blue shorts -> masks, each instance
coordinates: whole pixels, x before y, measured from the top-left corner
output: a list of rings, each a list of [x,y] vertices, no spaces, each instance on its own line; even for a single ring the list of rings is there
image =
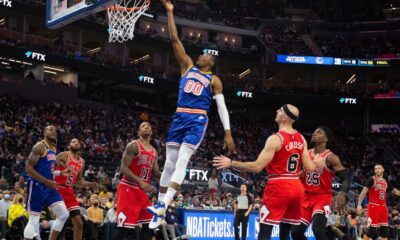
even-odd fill
[[[44,205],[48,206],[50,209],[52,205],[58,202],[63,201],[61,196],[59,194],[55,189],[51,189],[46,186],[42,183],[35,181],[29,181],[27,185],[27,199],[26,208],[29,214],[40,214],[42,210]]]
[[[167,138],[166,145],[172,145],[179,146],[184,145],[192,148],[196,150],[201,143],[204,137],[207,127],[208,123],[208,119],[207,115],[201,114],[197,114],[181,112],[176,112],[174,115],[171,126],[168,133]]]

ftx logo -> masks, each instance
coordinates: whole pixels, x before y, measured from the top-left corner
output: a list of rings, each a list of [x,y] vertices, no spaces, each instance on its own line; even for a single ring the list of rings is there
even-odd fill
[[[42,54],[30,51],[27,51],[25,54],[27,58],[30,58],[36,60],[42,61],[46,61],[45,58],[46,55],[44,54]]]
[[[203,181],[208,181],[208,180],[207,176],[208,172],[207,170],[191,169],[186,169],[186,173],[187,171],[189,174],[189,178],[190,180]]]
[[[11,9],[12,5],[12,1],[10,0],[0,0],[0,6],[2,3],[3,6],[10,7]]]
[[[203,52],[205,54],[210,54],[215,56],[219,56],[219,51],[217,50],[208,49],[204,49]]]
[[[252,92],[238,91],[237,92],[237,96],[239,97],[252,98],[252,94],[253,94]]]
[[[357,101],[356,103],[357,99],[355,98],[340,98],[339,101],[341,104],[357,104]]]
[[[137,78],[142,82],[151,83],[149,84],[154,84],[154,78],[149,77],[142,75]]]

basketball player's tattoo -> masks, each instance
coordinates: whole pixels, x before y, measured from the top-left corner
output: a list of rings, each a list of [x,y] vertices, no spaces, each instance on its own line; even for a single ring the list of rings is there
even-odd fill
[[[121,163],[121,168],[120,166],[121,172],[121,173],[130,179],[141,183],[142,179],[134,174],[129,168],[134,156],[137,156],[139,153],[139,149],[138,144],[134,142],[129,142],[131,143],[128,143],[124,151]]]
[[[64,167],[68,160],[68,157],[66,152],[61,152],[61,153],[57,155],[56,160],[56,165],[58,166],[62,166]]]
[[[39,160],[44,151],[44,148],[43,143],[39,142],[33,146],[33,147],[29,156],[28,155],[27,164],[34,166],[35,166]]]
[[[28,157],[26,167],[26,172],[27,174],[35,179],[40,182],[44,182],[46,179],[33,168],[37,165],[37,164],[40,158],[44,152],[45,151],[43,143],[39,142],[33,146],[33,147]]]

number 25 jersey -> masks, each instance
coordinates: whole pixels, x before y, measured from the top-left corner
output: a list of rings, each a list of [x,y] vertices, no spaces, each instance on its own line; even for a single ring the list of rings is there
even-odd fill
[[[181,77],[179,85],[179,94],[178,98],[177,107],[196,109],[200,109],[208,111],[211,105],[213,93],[212,94],[211,88],[213,77],[212,72],[204,72],[200,71],[197,67],[191,66]]]

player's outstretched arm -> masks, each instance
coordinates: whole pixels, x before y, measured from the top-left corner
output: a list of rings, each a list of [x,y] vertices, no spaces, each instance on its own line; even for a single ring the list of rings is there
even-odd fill
[[[55,189],[57,186],[53,181],[44,177],[39,173],[34,168],[38,162],[41,156],[44,154],[45,150],[45,146],[41,142],[37,142],[33,147],[28,157],[25,170],[28,175],[32,177],[38,181],[43,183],[50,188],[51,188]]]
[[[369,190],[369,188],[368,187],[364,187],[362,191],[359,196],[358,201],[357,208],[357,212],[360,216],[362,212],[362,203],[365,197]]]
[[[178,33],[175,22],[174,17],[173,11],[174,7],[170,0],[161,0],[162,3],[166,10],[167,10],[168,22],[170,37],[172,44],[174,53],[180,65],[182,74],[187,71],[187,70],[193,63],[192,59],[187,55],[183,45],[179,38]]]
[[[229,153],[231,153],[235,151],[235,147],[233,139],[231,132],[230,124],[229,113],[226,106],[224,97],[223,92],[223,87],[222,82],[218,76],[213,75],[212,88],[212,89],[217,106],[219,116],[224,129],[225,134],[224,135],[224,148],[227,148]]]
[[[341,183],[341,188],[336,198],[337,205],[339,209],[342,209],[345,203],[345,197],[346,193],[348,193],[350,189],[350,183],[351,181],[349,175],[349,170],[344,167],[341,162],[338,156],[334,154],[329,154],[326,160],[328,166],[335,172],[335,176],[339,178],[339,182]]]
[[[121,173],[127,177],[127,178],[137,182],[142,189],[146,192],[151,192],[153,189],[150,184],[146,183],[148,182],[143,181],[143,179],[136,175],[131,171],[129,167],[133,159],[133,157],[137,156],[139,153],[139,149],[138,144],[133,141],[129,143],[128,143],[124,151],[121,163]]]
[[[218,169],[229,168],[231,167],[241,171],[250,172],[255,172],[257,173],[262,171],[274,157],[275,153],[281,146],[281,139],[276,135],[271,135],[267,140],[264,148],[258,157],[256,161],[250,162],[245,162],[235,161],[228,158],[224,156],[214,157],[213,166]]]
[[[77,176],[76,183],[78,186],[83,187],[97,188],[98,186],[99,185],[95,182],[90,182],[85,180],[82,175],[85,167],[85,162],[82,158],[82,167],[80,171]]]

